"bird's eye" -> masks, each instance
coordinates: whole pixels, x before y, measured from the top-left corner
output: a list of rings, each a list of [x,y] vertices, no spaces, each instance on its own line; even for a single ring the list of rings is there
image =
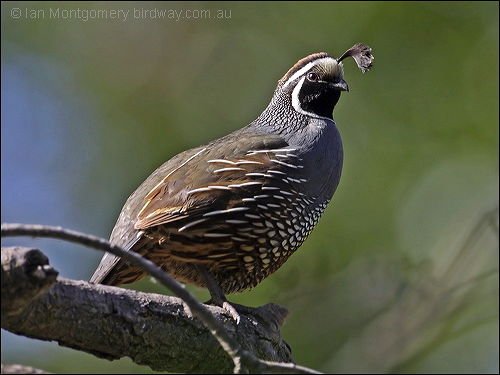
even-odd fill
[[[315,82],[319,80],[319,77],[317,73],[311,72],[307,74],[307,79],[310,81]]]

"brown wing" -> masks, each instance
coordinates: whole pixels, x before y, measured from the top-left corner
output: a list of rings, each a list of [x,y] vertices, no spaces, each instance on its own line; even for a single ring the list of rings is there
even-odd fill
[[[265,182],[271,179],[283,180],[287,168],[294,167],[286,161],[293,151],[284,140],[277,136],[243,133],[241,137],[227,136],[207,146],[185,152],[176,156],[157,169],[130,197],[122,210],[111,237],[111,241],[128,249],[139,247],[142,234],[153,231],[160,226],[165,229],[198,234],[202,228],[195,226],[211,215],[220,212],[236,212],[245,199],[250,200],[261,190]],[[90,282],[116,284],[115,275],[118,268],[123,268],[119,259],[106,253]],[[192,256],[195,254],[178,254],[179,258]]]
[[[284,166],[283,161],[277,159],[276,154],[284,155],[287,151],[288,144],[279,137],[264,135],[254,135],[239,139],[235,139],[232,143],[223,142],[220,146],[216,143],[200,150],[176,168],[171,171],[155,186],[148,193],[145,197],[143,206],[139,213],[134,227],[138,230],[143,230],[160,225],[171,223],[188,218],[195,218],[208,212],[231,209],[238,205],[253,187],[262,186],[263,178],[269,169],[279,170]]]

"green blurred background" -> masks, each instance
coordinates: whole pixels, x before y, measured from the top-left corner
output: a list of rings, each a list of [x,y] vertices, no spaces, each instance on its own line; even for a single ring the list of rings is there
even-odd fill
[[[299,251],[277,272],[252,291],[229,297],[234,301],[254,306],[273,301],[288,307],[291,313],[282,331],[298,363],[328,372],[485,372],[498,373],[498,98],[498,2],[402,3],[398,2],[210,3],[126,3],[2,2],[2,87],[1,222],[28,222],[60,225],[107,237],[126,198],[154,168],[180,151],[208,142],[252,121],[268,103],[276,83],[292,64],[310,52],[325,51],[337,56],[358,41],[372,46],[376,64],[370,73],[362,76],[352,61],[345,62],[345,75],[351,89],[336,106],[335,118],[343,138],[345,150],[344,170],[339,189],[316,229]],[[2,330],[2,362],[26,364],[55,372],[149,372],[127,359],[111,362],[50,344],[15,336]],[[99,253],[54,241],[15,239],[1,244],[35,244],[44,250],[63,277],[87,280],[100,259]],[[224,11],[226,19],[132,19],[133,8]],[[49,19],[49,9],[129,9],[128,20]],[[165,290],[147,280],[133,287],[167,294]],[[25,10],[44,10],[46,18],[27,19]],[[190,288],[200,299],[207,299],[205,290]],[[12,11],[16,7],[22,11],[20,19]]]

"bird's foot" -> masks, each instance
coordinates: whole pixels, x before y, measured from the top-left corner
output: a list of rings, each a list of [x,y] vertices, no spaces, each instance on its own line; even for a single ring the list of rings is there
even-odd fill
[[[217,306],[222,308],[226,315],[227,315],[231,318],[237,323],[235,324],[239,324],[241,319],[240,315],[235,306],[226,300],[216,299],[213,298],[208,301],[205,304]]]
[[[224,312],[238,324],[241,322],[241,316],[243,316],[251,321],[255,324],[264,324],[275,330],[279,331],[279,329],[283,324],[288,314],[288,310],[285,308],[276,304],[271,303],[257,307],[251,307],[227,301],[226,299],[222,300],[219,300],[212,298],[206,304],[217,306],[222,308]]]
[[[235,321],[237,325],[240,323],[240,319],[241,319],[240,315],[234,306],[227,301],[226,301],[222,303],[222,309]]]

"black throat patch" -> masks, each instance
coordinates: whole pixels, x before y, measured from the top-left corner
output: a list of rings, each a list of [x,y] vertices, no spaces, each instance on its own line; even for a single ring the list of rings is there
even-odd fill
[[[329,87],[327,83],[317,82],[310,82],[305,80],[300,90],[298,97],[300,107],[303,111],[327,118],[333,119],[333,110],[340,97],[341,92],[334,88]]]

